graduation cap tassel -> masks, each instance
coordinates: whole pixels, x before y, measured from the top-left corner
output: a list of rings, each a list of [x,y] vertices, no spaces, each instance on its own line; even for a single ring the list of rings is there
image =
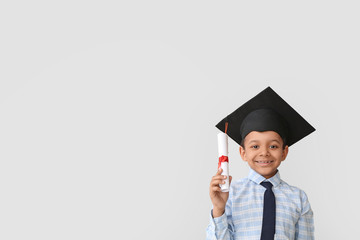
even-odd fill
[[[227,134],[228,122],[226,122],[225,125],[225,134]]]

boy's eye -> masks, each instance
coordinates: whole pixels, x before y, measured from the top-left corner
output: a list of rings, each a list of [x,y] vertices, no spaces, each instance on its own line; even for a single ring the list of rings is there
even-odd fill
[[[271,145],[270,148],[277,148],[279,146],[273,145]]]
[[[250,147],[253,148],[257,149],[259,146],[258,145],[254,145]]]

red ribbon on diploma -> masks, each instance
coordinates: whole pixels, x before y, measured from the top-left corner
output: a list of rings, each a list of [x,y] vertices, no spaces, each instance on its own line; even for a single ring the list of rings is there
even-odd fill
[[[223,162],[229,162],[228,159],[228,157],[223,155],[220,157],[219,158],[218,169],[220,169],[222,161]]]

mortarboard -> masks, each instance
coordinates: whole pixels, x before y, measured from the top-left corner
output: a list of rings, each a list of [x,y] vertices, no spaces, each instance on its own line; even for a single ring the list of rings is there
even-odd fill
[[[252,131],[276,131],[281,137],[286,139],[286,144],[290,146],[300,140],[314,131],[316,130],[271,88],[267,86],[267,88],[245,103],[218,123],[216,126],[219,130],[225,132],[225,126],[227,121],[228,123],[226,134],[240,145],[243,138],[244,139],[246,135]]]

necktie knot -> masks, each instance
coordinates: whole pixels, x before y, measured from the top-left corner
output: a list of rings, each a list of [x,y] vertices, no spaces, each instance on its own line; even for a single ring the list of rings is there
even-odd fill
[[[271,182],[261,182],[260,184],[267,189],[271,190],[273,185],[272,184]]]

